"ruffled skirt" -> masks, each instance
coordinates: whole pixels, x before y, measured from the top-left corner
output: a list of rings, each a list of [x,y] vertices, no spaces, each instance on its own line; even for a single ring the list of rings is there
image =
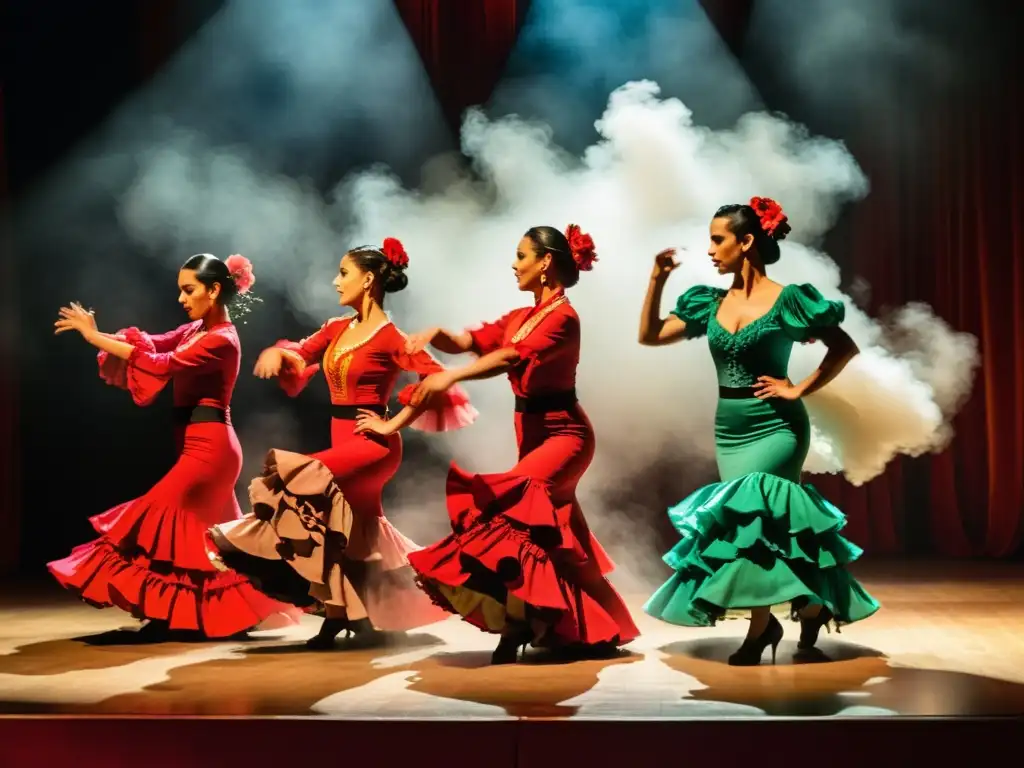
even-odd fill
[[[223,424],[190,424],[184,432],[182,453],[173,468],[147,494],[90,519],[100,538],[76,547],[68,557],[48,564],[48,569],[63,586],[96,607],[119,607],[139,619],[166,621],[172,630],[198,631],[209,637],[227,637],[256,627],[271,628],[295,623],[302,614],[259,593],[247,579],[237,573],[217,571],[207,557],[204,532],[209,525],[239,516],[233,485],[241,458],[233,432]]]
[[[212,527],[208,541],[213,560],[224,567],[247,575],[265,593],[293,605],[307,608],[344,607],[350,620],[367,617],[381,631],[406,631],[447,618],[416,586],[408,556],[419,547],[395,529],[385,517],[356,513],[335,481],[333,473],[320,461],[302,454],[273,449],[268,453],[264,474],[253,480],[249,490],[252,512],[238,520]]]
[[[628,643],[639,634],[621,599],[603,576],[612,570],[612,563],[588,529],[576,504],[554,505],[545,484],[533,479],[512,474],[469,475],[453,464],[447,480],[447,501],[452,533],[439,542],[408,556],[422,587],[438,605],[486,632],[501,633],[514,623],[531,627],[535,645],[560,646]]]
[[[801,466],[807,454],[810,429],[802,402],[747,399],[720,400],[716,420],[716,439],[719,468],[724,481],[697,490],[668,513],[682,540],[662,558],[676,572],[643,606],[648,614],[675,624],[706,627],[733,611],[788,604],[793,610],[809,603],[823,605],[831,611],[837,624],[856,622],[873,614],[880,606],[844,567],[861,556],[862,550],[839,534],[847,522],[842,513],[811,486],[799,483]]]
[[[680,625],[707,626],[726,616],[727,611],[794,603],[799,606],[809,602],[823,605],[833,613],[837,624],[851,623],[871,616],[880,606],[843,566],[860,557],[861,549],[839,535],[846,518],[813,488],[765,473],[752,473],[739,479],[703,487],[668,512],[682,539],[663,559],[676,573],[645,603],[644,610],[652,616]]]

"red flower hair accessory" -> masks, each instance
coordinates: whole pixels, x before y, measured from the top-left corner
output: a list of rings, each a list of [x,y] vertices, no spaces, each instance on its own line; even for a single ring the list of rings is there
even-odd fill
[[[749,204],[758,216],[763,230],[768,236],[776,240],[783,240],[792,229],[788,224],[788,219],[780,205],[771,198],[761,197],[753,197]]]
[[[389,263],[396,268],[403,269],[407,267],[409,263],[409,258],[402,244],[398,239],[389,237],[384,239],[381,247],[381,251]]]
[[[597,261],[594,241],[590,235],[582,232],[578,225],[572,224],[567,227],[565,234],[573,259],[580,271],[589,271],[593,269],[593,263]]]
[[[246,258],[239,254],[235,254],[228,257],[225,261],[225,265],[235,284],[239,295],[243,295],[247,293],[255,283],[255,278],[252,263]]]

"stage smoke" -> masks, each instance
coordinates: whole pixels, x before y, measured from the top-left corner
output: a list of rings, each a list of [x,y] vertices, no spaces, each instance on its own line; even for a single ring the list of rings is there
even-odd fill
[[[977,355],[974,338],[954,332],[924,306],[909,307],[885,321],[869,318],[840,290],[839,268],[817,247],[843,207],[868,193],[867,181],[842,143],[816,136],[778,116],[748,113],[732,129],[716,131],[696,125],[684,103],[660,97],[656,84],[632,82],[613,92],[597,128],[602,138],[578,158],[554,145],[547,126],[510,117],[491,121],[478,111],[467,116],[462,139],[476,175],[454,178],[446,167],[446,187],[432,193],[409,190],[383,168],[345,179],[329,204],[289,179],[258,174],[232,154],[161,149],[150,154],[121,210],[129,230],[169,247],[178,236],[230,238],[245,252],[262,245],[289,255],[269,273],[313,328],[338,311],[330,287],[342,244],[379,243],[386,235],[402,238],[411,256],[410,287],[388,304],[401,328],[409,332],[436,325],[458,328],[496,317],[531,300],[517,291],[511,266],[519,238],[531,225],[579,223],[597,242],[599,262],[569,294],[583,322],[583,350],[577,389],[598,433],[598,455],[581,488],[585,508],[602,535],[638,543],[651,535],[648,525],[637,525],[653,476],[676,498],[713,479],[713,416],[717,394],[712,363],[703,339],[652,350],[636,342],[639,314],[655,252],[670,245],[683,249],[682,266],[668,282],[663,312],[692,284],[727,285],[706,256],[708,222],[717,206],[763,194],[781,201],[794,228],[770,277],[784,283],[809,282],[847,306],[846,328],[863,351],[827,389],[807,399],[815,427],[808,471],[842,472],[855,484],[872,479],[897,454],[914,455],[943,448],[952,434],[950,419],[970,388]],[[429,440],[433,449],[478,472],[502,471],[515,462],[510,393],[505,384],[487,381],[468,384],[482,417],[473,429]],[[438,470],[407,468],[396,491],[404,503],[439,511],[443,486]],[[825,352],[818,344],[795,347],[791,372],[802,378]],[[409,509],[401,524],[414,538],[441,531],[443,518],[426,520]],[[328,258],[335,237],[332,222],[351,222]],[[185,162],[206,170],[185,174]]]

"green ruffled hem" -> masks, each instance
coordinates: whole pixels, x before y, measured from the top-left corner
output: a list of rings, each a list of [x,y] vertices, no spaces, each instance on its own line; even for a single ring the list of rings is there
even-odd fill
[[[863,551],[838,534],[847,522],[841,512],[812,488],[766,473],[752,473],[736,479],[703,487],[668,512],[682,540],[662,559],[677,572],[653,594],[644,607],[645,612],[667,622],[688,626],[710,626],[732,611],[797,602],[822,604],[832,612],[838,625],[866,619],[881,607],[843,566],[857,559]]]

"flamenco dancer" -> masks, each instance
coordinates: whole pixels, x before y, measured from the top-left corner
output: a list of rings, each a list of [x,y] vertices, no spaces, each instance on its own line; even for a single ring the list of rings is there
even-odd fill
[[[779,242],[792,230],[780,206],[771,199],[755,197],[747,204],[720,207],[711,221],[709,255],[720,273],[734,276],[729,290],[697,285],[684,293],[666,319],[658,315],[665,279],[678,266],[673,249],[657,254],[642,314],[639,334],[641,345],[658,346],[706,335],[718,375],[719,397],[715,421],[716,453],[721,482],[698,489],[668,513],[683,539],[663,559],[677,572],[646,602],[645,612],[667,622],[689,626],[710,626],[731,610],[750,609],[750,625],[745,641],[728,659],[734,666],[756,666],[770,645],[773,661],[784,630],[769,608],[788,602],[802,627],[798,647],[806,652],[815,646],[821,627],[855,622],[873,614],[880,606],[843,567],[860,556],[861,550],[838,534],[846,518],[811,486],[800,484],[802,467],[809,448],[810,424],[802,398],[827,385],[860,350],[840,326],[846,312],[842,303],[825,300],[811,284],[783,286],[768,279],[765,267],[780,260]],[[824,342],[828,351],[818,368],[799,384],[792,384],[786,375],[792,345],[814,339]]]
[[[76,331],[98,351],[100,375],[108,383],[128,390],[137,405],[150,405],[168,382],[173,381],[175,436],[179,454],[175,465],[149,492],[90,519],[100,538],[75,548],[67,558],[47,564],[50,571],[63,586],[96,607],[116,606],[147,622],[140,631],[141,636],[155,641],[182,636],[217,638],[235,635],[263,623],[263,628],[296,622],[300,612],[267,598],[239,574],[217,572],[206,557],[205,532],[210,525],[241,517],[233,489],[242,466],[242,453],[230,420],[230,403],[240,364],[240,343],[228,309],[241,303],[255,280],[250,262],[237,254],[223,262],[210,254],[189,257],[178,274],[179,301],[192,321],[168,333],[151,336],[132,327],[111,335],[99,332],[93,314],[75,303],[61,309],[55,333]]]
[[[317,635],[307,642],[309,649],[331,649],[340,632],[372,639],[378,630],[405,631],[447,618],[417,587],[406,557],[419,547],[400,533],[384,516],[381,494],[402,461],[402,441],[399,430],[406,426],[435,433],[471,425],[477,415],[463,390],[456,389],[415,406],[409,404],[415,385],[404,388],[397,399],[406,407],[390,418],[387,405],[400,372],[409,371],[422,377],[444,369],[428,352],[407,353],[405,336],[384,313],[384,296],[406,288],[408,257],[399,240],[387,238],[380,247],[363,246],[344,254],[334,283],[341,305],[355,310],[354,315],[329,319],[317,332],[299,342],[281,341],[261,354],[253,371],[260,378],[276,377],[288,395],[297,396],[322,366],[331,396],[331,448],[308,456],[276,449],[269,451],[264,475],[254,480],[249,490],[253,512],[238,521],[211,528],[211,561],[250,575],[264,592],[299,607],[322,606],[326,616]]]
[[[421,585],[439,605],[485,631],[502,634],[491,663],[515,663],[520,645],[543,645],[582,655],[615,648],[640,634],[621,598],[604,576],[615,567],[589,529],[576,496],[577,485],[595,455],[594,431],[575,394],[575,379],[580,349],[580,320],[565,294],[596,261],[592,239],[573,224],[564,234],[551,227],[532,227],[520,241],[513,266],[520,290],[534,294],[534,306],[515,310],[475,330],[457,333],[435,328],[410,338],[410,349],[417,350],[428,344],[445,353],[473,352],[479,358],[468,366],[428,376],[418,387],[416,398],[434,396],[464,381],[507,373],[515,396],[515,423],[520,461],[505,474],[472,475],[452,464],[446,486],[452,533],[440,542],[409,555]]]

